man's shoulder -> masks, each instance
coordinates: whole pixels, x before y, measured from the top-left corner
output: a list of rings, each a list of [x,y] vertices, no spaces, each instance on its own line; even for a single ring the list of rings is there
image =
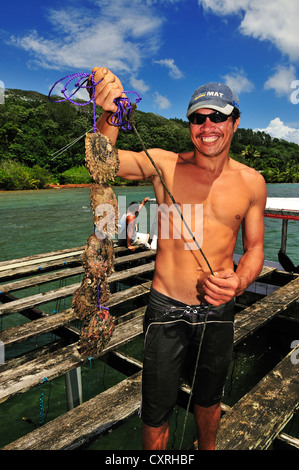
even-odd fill
[[[255,169],[234,160],[230,160],[233,162],[231,168],[236,172],[238,183],[243,190],[247,189],[248,193],[250,196],[251,202],[257,201],[261,201],[262,205],[266,199],[267,192],[266,187],[266,183],[264,177]]]
[[[256,170],[255,169],[237,161],[232,159],[230,159],[230,166],[232,170],[238,172],[242,177],[250,179],[254,178],[260,180],[260,181],[264,181],[264,179],[262,175]]]
[[[154,162],[158,165],[161,170],[167,170],[169,169],[177,163],[179,156],[179,154],[172,151],[165,150],[160,148],[153,148],[148,150],[149,155],[150,155]]]
[[[175,159],[178,158],[178,153],[176,153],[172,151],[166,150],[159,148],[152,148],[148,150],[149,153],[152,157],[161,158]]]

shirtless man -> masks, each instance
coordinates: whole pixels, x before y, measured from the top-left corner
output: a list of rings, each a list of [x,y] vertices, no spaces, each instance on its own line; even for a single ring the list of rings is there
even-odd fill
[[[162,174],[167,186],[181,208],[185,203],[194,207],[200,204],[203,208],[203,236],[201,248],[213,270],[213,276],[198,249],[186,249],[186,239],[171,237],[158,239],[155,269],[149,303],[145,317],[145,349],[143,367],[142,403],[141,416],[143,420],[143,449],[166,449],[169,431],[168,420],[176,400],[181,372],[187,371],[191,363],[190,354],[196,355],[203,324],[205,304],[209,304],[209,314],[193,393],[195,418],[198,431],[199,449],[214,449],[220,418],[220,403],[223,387],[231,357],[233,340],[234,298],[242,293],[256,278],[260,272],[263,264],[264,210],[266,199],[266,187],[263,177],[253,169],[230,159],[229,152],[231,141],[240,121],[237,96],[224,84],[209,84],[196,90],[191,98],[187,113],[190,124],[190,134],[195,151],[180,154],[160,149],[150,149],[149,153]],[[95,68],[95,82],[103,78],[96,90],[96,103],[105,110],[97,124],[99,132],[109,137],[112,143],[116,144],[118,128],[110,124],[107,118],[117,109],[113,99],[124,96],[121,82],[112,72],[104,68]],[[152,179],[158,205],[172,204],[154,168],[144,152],[119,151],[120,165],[118,175],[131,180]],[[242,223],[244,252],[234,272],[233,254],[238,232]],[[191,313],[188,318],[180,314],[187,306],[191,306]],[[190,378],[194,372],[191,368],[188,372]],[[191,216],[190,226],[195,223]]]

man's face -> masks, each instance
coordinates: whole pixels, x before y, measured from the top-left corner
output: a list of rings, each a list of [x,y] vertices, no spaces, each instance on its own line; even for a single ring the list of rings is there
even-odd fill
[[[190,123],[190,136],[196,150],[205,157],[215,157],[219,155],[225,154],[228,156],[230,146],[233,135],[239,126],[240,118],[238,118],[234,124],[231,115],[226,121],[218,123],[213,123],[208,117],[203,124],[194,124]],[[197,111],[194,113],[197,114],[207,115],[214,113],[215,111],[211,109],[204,108]]]

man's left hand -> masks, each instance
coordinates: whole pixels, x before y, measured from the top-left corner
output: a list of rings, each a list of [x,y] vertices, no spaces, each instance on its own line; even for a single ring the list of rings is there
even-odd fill
[[[231,269],[226,269],[208,277],[203,286],[205,293],[205,300],[212,305],[217,306],[228,302],[235,297],[240,289],[240,285],[241,281],[238,275]]]

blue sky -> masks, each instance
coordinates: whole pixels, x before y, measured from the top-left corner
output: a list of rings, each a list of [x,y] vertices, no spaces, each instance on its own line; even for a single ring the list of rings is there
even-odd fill
[[[298,32],[299,0],[198,0],[67,0],[63,2],[56,0],[19,0],[11,1],[3,0],[0,18],[0,83],[3,87],[38,91],[46,95],[54,82],[67,75],[78,72],[89,72],[93,66],[107,66],[120,77],[125,90],[135,90],[143,96],[138,109],[159,114],[168,118],[173,117],[185,119],[188,102],[195,88],[210,81],[222,81],[233,87],[239,96],[242,114],[241,127],[264,130],[273,136],[299,143],[299,52],[299,36]]]

